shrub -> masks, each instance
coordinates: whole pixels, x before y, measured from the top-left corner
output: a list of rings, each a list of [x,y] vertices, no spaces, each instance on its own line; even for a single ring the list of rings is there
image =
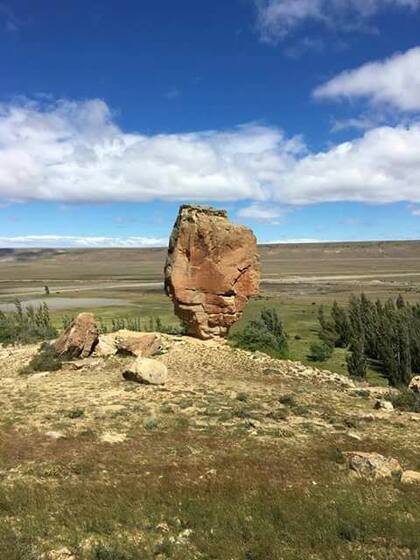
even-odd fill
[[[324,342],[320,341],[321,342],[315,342],[311,344],[310,349],[310,353],[309,358],[314,361],[319,362],[323,362],[329,359],[333,352],[333,347],[328,344]]]
[[[73,409],[66,412],[65,415],[66,416],[71,419],[75,419],[80,418],[84,416],[85,412],[83,409],[77,408],[75,409]]]
[[[263,352],[274,358],[285,358],[288,354],[288,348],[287,337],[282,323],[275,309],[265,309],[261,311],[259,319],[250,321],[243,331],[234,334],[231,338],[235,346],[246,350]]]
[[[10,313],[4,313],[0,311],[0,343],[10,344],[19,343],[30,343],[55,338],[57,335],[57,331],[52,325],[47,304],[43,303],[37,308],[30,306],[23,308],[20,300],[15,300],[15,311]]]
[[[148,430],[152,430],[158,427],[159,425],[159,419],[155,417],[152,417],[145,419],[143,423],[144,429]]]
[[[38,353],[34,356],[26,367],[21,370],[21,373],[25,374],[35,372],[52,371],[56,371],[61,369],[62,365],[62,361],[61,357],[57,354],[53,346],[48,343],[44,343],[41,347]]]
[[[405,411],[420,413],[420,394],[412,392],[413,391],[405,389],[398,392],[398,394],[390,394],[386,396],[386,399],[390,401],[393,404],[394,408]]]

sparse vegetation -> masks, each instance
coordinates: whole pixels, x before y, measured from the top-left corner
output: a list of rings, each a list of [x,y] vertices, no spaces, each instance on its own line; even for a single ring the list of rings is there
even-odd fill
[[[33,356],[28,365],[21,370],[21,373],[26,374],[36,372],[53,371],[57,371],[61,369],[62,365],[62,361],[61,357],[57,354],[53,346],[45,341],[42,345],[38,353]]]

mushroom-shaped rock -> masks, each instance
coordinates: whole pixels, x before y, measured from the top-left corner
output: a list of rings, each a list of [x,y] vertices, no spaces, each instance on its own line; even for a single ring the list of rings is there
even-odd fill
[[[93,351],[98,341],[99,330],[95,320],[93,314],[89,313],[81,313],[71,322],[56,341],[54,346],[57,353],[61,356],[71,359],[80,357],[83,358],[88,357]]]
[[[206,207],[183,205],[180,209],[170,240],[165,270],[165,290],[174,302],[175,312],[185,325],[188,334],[204,339],[225,337],[231,327],[240,317],[249,298],[259,293],[260,270],[255,237],[249,228],[229,222],[226,211]]]
[[[162,385],[166,383],[168,375],[166,365],[158,361],[148,358],[138,357],[123,374],[124,379],[142,384],[155,385]]]

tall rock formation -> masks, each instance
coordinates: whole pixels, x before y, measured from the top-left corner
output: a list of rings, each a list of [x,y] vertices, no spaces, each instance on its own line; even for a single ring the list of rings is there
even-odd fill
[[[240,318],[243,309],[250,297],[259,293],[260,270],[255,237],[251,230],[243,226],[229,222],[226,211],[206,207],[183,205],[180,209],[170,240],[165,270],[165,291],[173,300],[176,314],[186,326],[188,334],[204,339],[226,337],[230,327]]]

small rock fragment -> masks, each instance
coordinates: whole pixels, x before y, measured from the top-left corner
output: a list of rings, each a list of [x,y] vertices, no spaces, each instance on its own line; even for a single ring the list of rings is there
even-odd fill
[[[404,471],[401,477],[401,483],[409,485],[410,484],[420,484],[420,472],[407,470],[408,471]]]
[[[393,404],[389,401],[384,399],[377,399],[375,403],[374,407],[376,410],[380,410],[390,412],[394,410]]]

